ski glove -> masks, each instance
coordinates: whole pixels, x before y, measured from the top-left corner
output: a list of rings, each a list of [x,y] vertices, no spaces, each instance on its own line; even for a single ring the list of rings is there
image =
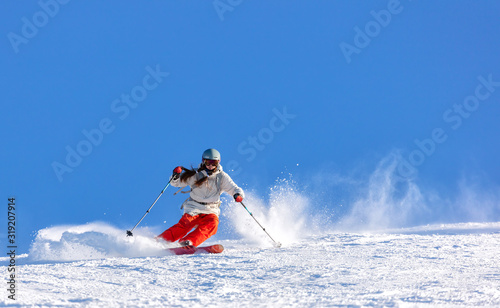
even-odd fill
[[[243,197],[238,193],[237,193],[233,196],[236,202],[241,202],[243,201]]]
[[[177,167],[173,170],[172,179],[173,180],[177,180],[180,176],[181,171],[182,173],[182,167],[179,166]]]

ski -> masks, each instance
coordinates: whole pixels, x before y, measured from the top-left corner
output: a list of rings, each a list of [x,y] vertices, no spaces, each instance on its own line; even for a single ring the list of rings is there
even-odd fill
[[[209,253],[216,254],[214,253],[219,253],[223,252],[224,248],[222,245],[218,244],[214,245],[197,247],[191,246],[189,246],[173,248],[166,249],[176,255],[192,254]]]

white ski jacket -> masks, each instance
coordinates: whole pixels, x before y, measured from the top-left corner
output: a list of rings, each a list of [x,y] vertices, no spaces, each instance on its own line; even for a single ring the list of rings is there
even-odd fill
[[[171,185],[175,187],[184,187],[189,186],[191,187],[190,196],[187,200],[185,200],[181,208],[183,208],[184,212],[192,216],[200,214],[213,214],[220,215],[220,207],[221,203],[220,199],[220,195],[224,192],[228,193],[231,197],[237,193],[244,197],[244,193],[242,189],[236,185],[229,175],[223,171],[223,167],[219,164],[216,170],[209,176],[207,181],[202,184],[198,187],[192,187],[193,184],[200,179],[207,176],[206,170],[198,172],[185,182],[181,182],[179,178],[171,181]]]

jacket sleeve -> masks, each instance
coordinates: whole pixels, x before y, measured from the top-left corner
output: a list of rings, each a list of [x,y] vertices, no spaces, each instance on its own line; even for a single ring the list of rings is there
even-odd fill
[[[227,193],[231,196],[232,196],[237,193],[239,193],[244,199],[244,193],[242,189],[236,185],[229,175],[225,172],[223,178],[222,176],[221,186],[221,190]]]
[[[177,179],[173,179],[174,175],[173,174],[170,178],[170,182],[171,186],[176,187],[183,187],[184,185],[184,183],[181,183],[180,178],[179,176]]]

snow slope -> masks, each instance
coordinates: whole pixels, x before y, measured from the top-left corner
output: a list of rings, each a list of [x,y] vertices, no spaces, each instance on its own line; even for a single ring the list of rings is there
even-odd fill
[[[17,305],[22,306],[41,305],[45,306],[156,307],[231,307],[270,306],[275,307],[348,306],[445,307],[468,306],[500,306],[500,266],[497,258],[500,247],[500,223],[473,224],[469,223],[388,230],[382,232],[360,233],[332,232],[326,235],[311,235],[278,249],[242,240],[221,241],[227,249],[220,255],[169,256],[160,244],[145,236],[137,235],[132,238],[125,237],[123,231],[106,225],[92,225],[51,228],[40,232],[29,255],[18,259],[19,280],[16,301],[9,300],[4,289],[0,306]],[[2,265],[7,265],[7,258],[1,258]]]
[[[318,206],[324,198],[313,191],[303,194],[289,180],[282,181],[272,188],[267,201],[248,191],[247,199],[253,213],[275,239],[283,243],[283,248],[274,248],[270,240],[243,208],[229,201],[224,202],[219,232],[205,244],[222,243],[227,249],[220,255],[171,256],[165,249],[167,245],[153,239],[164,227],[140,227],[134,230],[134,237],[126,237],[125,229],[98,222],[72,226],[58,226],[39,230],[28,254],[17,259],[17,301],[8,300],[6,289],[0,299],[0,307],[8,305],[24,306],[157,307],[239,307],[270,306],[274,307],[349,306],[443,307],[472,306],[500,307],[500,271],[498,259],[500,248],[500,222],[432,225],[408,228],[422,221],[443,220],[455,212],[461,221],[475,220],[467,213],[472,212],[498,222],[498,195],[478,201],[458,198],[455,207],[446,202],[440,207],[441,198],[425,196],[417,186],[410,182],[402,189],[393,182],[394,163],[390,168],[380,167],[350,202],[349,211],[341,212],[342,204],[333,203],[322,208]],[[0,265],[8,265],[8,258],[0,258]]]

